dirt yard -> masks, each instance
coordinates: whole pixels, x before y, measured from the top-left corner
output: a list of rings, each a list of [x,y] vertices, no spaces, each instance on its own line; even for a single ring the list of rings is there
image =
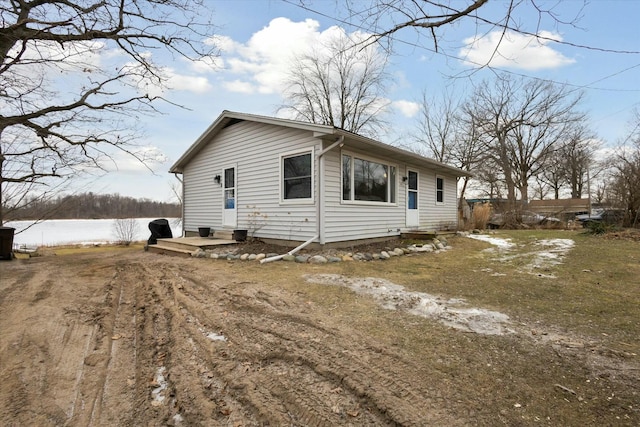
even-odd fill
[[[140,426],[144,425],[275,426],[400,425],[404,426],[521,425],[640,425],[640,366],[633,342],[618,349],[600,334],[571,333],[547,320],[537,322],[497,304],[484,304],[480,296],[468,310],[472,315],[476,306],[497,317],[502,329],[488,333],[451,324],[451,313],[467,313],[456,309],[461,303],[452,292],[424,303],[425,288],[406,293],[399,278],[423,272],[419,283],[447,281],[440,267],[449,263],[487,265],[487,259],[477,259],[488,243],[462,239],[447,252],[373,262],[346,262],[339,265],[305,265],[281,262],[262,265],[252,262],[178,258],[145,253],[140,248],[84,251],[69,255],[53,255],[0,263],[0,424],[7,426]],[[353,279],[384,276],[384,272],[402,270],[414,262],[409,272],[367,285]],[[374,294],[355,290],[355,286],[400,291],[382,303]],[[429,308],[429,304],[447,315],[443,317]]]

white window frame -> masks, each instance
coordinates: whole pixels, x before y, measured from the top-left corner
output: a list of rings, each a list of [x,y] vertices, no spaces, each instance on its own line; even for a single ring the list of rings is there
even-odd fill
[[[436,175],[435,180],[435,201],[436,205],[444,205],[445,203],[445,195],[446,181],[444,177],[440,175]],[[442,188],[440,191],[438,188],[438,179],[442,179]],[[441,191],[442,195],[442,201],[438,201],[438,192]]]
[[[352,152],[343,150],[340,154],[340,184],[339,191],[341,204],[350,204],[376,206],[398,206],[398,181],[399,169],[398,165],[381,159]],[[394,202],[389,201],[385,202],[371,201],[355,200],[354,175],[354,158],[384,165],[388,167],[389,174],[392,166],[395,170],[395,182],[392,187],[390,177],[388,180],[388,192],[387,196],[390,201],[392,198],[392,189],[395,194],[393,194]],[[350,182],[350,200],[343,200],[343,191],[342,184],[344,181],[343,156],[348,156],[351,158],[350,163],[350,169],[351,173]]]
[[[314,148],[294,151],[279,154],[279,184],[280,204],[285,205],[292,205],[311,204],[315,203],[315,163]],[[308,154],[311,156],[311,197],[307,198],[289,199],[284,199],[284,160],[287,158],[299,156]]]

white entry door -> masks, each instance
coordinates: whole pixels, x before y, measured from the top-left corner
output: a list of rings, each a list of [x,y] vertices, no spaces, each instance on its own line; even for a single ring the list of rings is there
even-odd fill
[[[235,228],[237,225],[237,214],[236,173],[236,167],[235,166],[224,169],[223,178],[223,227]]]
[[[419,180],[418,172],[407,170],[407,185],[406,208],[406,227],[418,227],[420,222],[419,221],[419,190],[418,186]]]

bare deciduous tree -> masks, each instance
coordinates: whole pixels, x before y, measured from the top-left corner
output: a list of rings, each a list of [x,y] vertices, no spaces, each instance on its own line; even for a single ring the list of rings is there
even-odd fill
[[[445,94],[440,98],[429,96],[426,91],[423,91],[421,101],[417,132],[414,138],[418,144],[418,150],[421,154],[429,156],[440,162],[446,163],[450,162],[458,134],[457,129],[459,126],[459,117],[455,115],[460,107],[451,94]]]
[[[501,41],[511,33],[517,33],[543,40],[559,41],[540,32],[540,26],[549,21],[553,25],[576,25],[587,2],[583,1],[572,3],[571,16],[567,16],[567,9],[560,12],[556,10],[559,6],[559,2],[546,2],[538,0],[510,0],[491,4],[488,0],[349,0],[346,4],[347,13],[345,18],[354,24],[366,28],[373,33],[366,43],[379,43],[384,40],[391,41],[401,33],[405,34],[413,29],[416,36],[416,44],[437,52],[445,51],[449,49],[458,49],[458,47],[442,46],[445,42],[445,31],[460,22],[472,22],[476,29],[475,41],[496,30],[501,34],[493,55],[499,55],[498,49]],[[619,52],[612,49],[606,49],[569,43],[575,47],[604,50],[612,52]],[[426,35],[429,45],[422,42]]]
[[[418,144],[425,148],[417,150],[422,154],[429,155],[441,162],[451,164],[466,171],[470,171],[485,158],[480,141],[479,128],[474,124],[473,117],[465,115],[458,101],[450,94],[446,94],[439,98],[430,98],[425,91],[423,93],[417,132],[415,139]],[[461,204],[459,208],[462,213],[462,203],[470,178],[466,176],[463,177],[459,196]]]
[[[140,116],[156,112],[156,101],[161,100],[167,77],[164,68],[156,63],[152,53],[162,52],[192,60],[210,59],[214,47],[205,42],[212,34],[212,27],[206,16],[203,1],[149,0],[126,2],[115,0],[25,0],[21,1],[1,1],[0,8],[3,24],[0,30],[0,98],[3,106],[0,112],[0,225],[3,221],[3,211],[20,202],[19,196],[27,192],[44,194],[64,181],[80,174],[105,168],[108,161],[114,163],[114,153],[123,152],[143,162],[148,160],[146,151],[137,149],[138,132],[136,126]]]
[[[586,193],[589,175],[596,176],[600,169],[594,169],[595,159],[595,152],[599,145],[591,131],[583,123],[567,133],[568,137],[559,150],[560,160],[560,165],[564,170],[565,181],[569,186],[572,198],[579,199]]]
[[[285,101],[279,110],[292,113],[296,118],[314,123],[334,126],[352,132],[372,136],[384,129],[386,124],[382,116],[388,103],[384,96],[389,77],[385,71],[388,55],[376,46],[368,46],[364,48],[358,44],[364,35],[358,33],[349,35],[342,31],[327,45],[294,58],[290,74],[287,79],[287,88],[284,94]]]
[[[640,225],[640,109],[635,109],[632,121],[632,129],[625,141],[618,148],[611,161],[610,179],[608,191],[609,198],[618,206],[625,210],[625,224],[636,227]]]
[[[525,204],[528,199],[529,180],[545,168],[554,148],[558,146],[567,133],[585,120],[584,115],[577,110],[582,94],[573,92],[564,87],[547,81],[518,79],[502,75],[492,84],[484,84],[478,87],[466,109],[483,136],[487,152],[503,172],[507,189],[508,200],[514,203],[518,195]]]

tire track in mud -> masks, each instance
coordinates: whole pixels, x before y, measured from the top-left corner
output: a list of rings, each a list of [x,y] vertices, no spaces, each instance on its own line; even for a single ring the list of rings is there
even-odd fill
[[[119,365],[128,367],[129,373],[126,378],[121,376],[120,381],[125,381],[131,390],[131,405],[128,422],[132,425],[144,425],[150,419],[163,420],[166,424],[176,412],[172,389],[167,386],[166,370],[171,361],[172,351],[172,312],[166,309],[155,282],[159,281],[157,269],[147,267],[142,263],[129,263],[119,272],[118,281],[128,284],[125,300],[127,316],[126,315],[128,332],[121,336],[119,331],[115,329],[116,336],[130,341],[130,347],[125,360],[120,358]]]
[[[120,266],[116,266],[114,275],[103,286],[103,300],[101,304],[94,308],[94,315],[86,321],[94,323],[93,333],[88,337],[87,347],[85,349],[83,364],[77,379],[77,392],[72,406],[71,425],[105,425],[124,422],[129,411],[122,407],[128,402],[126,389],[118,377],[126,374],[126,364],[121,362],[127,352],[118,341],[122,336],[126,336],[127,313],[123,313],[123,301],[127,288],[120,282],[119,277]]]
[[[165,335],[153,326],[153,308],[158,299],[148,295],[138,264],[124,261],[116,261],[113,275],[102,286],[102,301],[93,307],[77,310],[86,322],[93,324],[93,331],[87,339],[83,362],[76,380],[76,391],[68,425],[141,425],[145,423],[144,415],[149,407],[150,402],[148,397],[150,393],[157,337]],[[145,316],[146,307],[152,307],[150,319]],[[149,354],[145,349],[151,349],[153,353]]]
[[[308,316],[282,311],[271,303],[275,298],[262,291],[256,292],[243,287],[203,280],[195,273],[176,263],[156,281],[163,307],[174,314],[173,331],[179,330],[187,335],[172,334],[173,346],[168,376],[174,390],[187,386],[191,394],[187,396],[176,390],[177,406],[198,407],[197,411],[179,414],[189,422],[203,422],[198,417],[207,412],[229,422],[236,417],[252,425],[267,423],[273,425],[344,425],[353,424],[390,425],[461,424],[460,420],[447,413],[445,400],[427,384],[420,384],[405,375],[408,363],[397,354],[379,349],[365,338],[350,332],[348,337],[329,327],[320,325]],[[206,337],[208,331],[223,334],[227,342],[214,342]],[[187,360],[176,352],[187,352],[191,357]],[[195,382],[205,389],[192,390]],[[189,372],[184,366],[193,366]]]
[[[55,398],[51,398],[50,390],[53,375],[60,375],[61,367],[51,360],[60,344],[57,338],[65,344],[65,327],[61,324],[56,330],[53,339],[41,335],[37,325],[42,316],[46,317],[52,310],[47,299],[50,295],[49,289],[53,283],[47,271],[35,270],[29,266],[17,264],[15,279],[1,282],[0,297],[0,323],[2,327],[0,345],[0,377],[2,381],[0,385],[0,420],[13,420],[14,425],[38,425],[54,423],[60,425],[66,421],[65,409]],[[0,278],[6,278],[4,272],[0,269]],[[34,322],[36,327],[30,327]]]

